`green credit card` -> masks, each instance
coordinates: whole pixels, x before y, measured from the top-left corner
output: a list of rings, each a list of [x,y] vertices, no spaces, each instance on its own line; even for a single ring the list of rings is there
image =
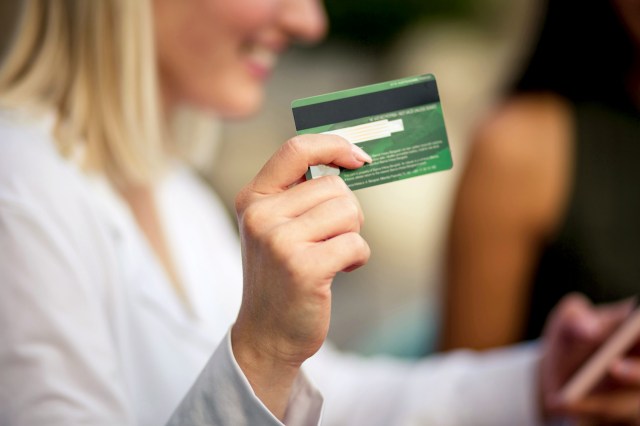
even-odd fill
[[[340,169],[330,166],[319,165],[310,167],[306,175],[309,179],[331,174],[340,176],[352,190],[364,188],[439,171],[451,169],[453,165],[435,78],[431,73],[297,100],[291,103],[297,134],[322,133],[336,134],[359,146],[373,158],[373,162],[355,170]]]

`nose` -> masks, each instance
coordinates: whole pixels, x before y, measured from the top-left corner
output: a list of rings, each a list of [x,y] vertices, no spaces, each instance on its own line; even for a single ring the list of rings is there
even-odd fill
[[[283,8],[281,16],[281,26],[290,36],[300,41],[310,43],[314,43],[323,39],[327,32],[328,25],[327,20],[327,16],[321,0],[284,0]]]

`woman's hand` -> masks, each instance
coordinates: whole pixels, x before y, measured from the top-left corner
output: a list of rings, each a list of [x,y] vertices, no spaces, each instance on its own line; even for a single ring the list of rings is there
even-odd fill
[[[560,415],[578,419],[588,424],[624,424],[635,425],[640,424],[640,363],[637,348],[633,349],[625,358],[612,362],[607,375],[596,388],[581,400],[570,404],[562,402],[558,396],[561,388],[594,351],[601,345],[628,316],[634,305],[633,301],[626,301],[616,304],[599,307],[593,307],[586,298],[574,294],[564,298],[549,318],[544,335],[544,352],[541,368],[541,386],[543,410],[549,418]]]
[[[303,182],[304,175],[310,165],[329,164],[354,169],[372,160],[360,148],[337,136],[323,135],[306,135],[293,138],[283,145],[266,164],[259,173],[237,196],[236,205],[242,244],[244,283],[243,301],[237,321],[232,330],[232,347],[237,360],[258,396],[276,416],[282,418],[291,386],[301,364],[319,349],[326,337],[330,318],[332,281],[337,272],[353,270],[366,263],[370,254],[368,245],[359,234],[364,217],[357,200],[339,176],[329,176]]]

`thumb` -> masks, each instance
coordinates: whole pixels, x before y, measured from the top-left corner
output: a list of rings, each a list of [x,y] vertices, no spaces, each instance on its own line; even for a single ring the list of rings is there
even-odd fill
[[[310,134],[295,137],[286,142],[268,161],[250,184],[252,191],[264,194],[277,193],[283,191],[303,177],[309,166],[323,164],[332,164],[350,169],[354,169],[372,161],[370,156],[359,147],[336,135]]]
[[[636,297],[627,299],[606,305],[594,306],[587,302],[585,298],[575,297],[571,300],[570,309],[565,309],[565,321],[566,327],[565,331],[567,335],[588,341],[599,341],[602,337],[607,335],[625,319],[636,305]]]
[[[599,320],[601,325],[601,329],[606,333],[608,333],[613,329],[614,329],[623,321],[627,318],[637,304],[637,297],[634,296],[614,303],[602,306],[599,310]]]

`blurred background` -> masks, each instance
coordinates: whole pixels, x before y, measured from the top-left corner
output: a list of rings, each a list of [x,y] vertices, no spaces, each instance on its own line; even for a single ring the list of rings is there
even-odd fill
[[[290,104],[295,99],[418,74],[433,73],[437,78],[454,164],[453,170],[356,191],[367,218],[363,232],[373,252],[370,261],[364,268],[349,274],[341,274],[334,283],[333,314],[330,337],[339,348],[366,354],[384,353],[414,358],[434,350],[438,332],[443,250],[454,188],[465,162],[470,132],[481,116],[493,105],[515,77],[532,46],[531,39],[537,29],[539,16],[538,3],[534,0],[325,0],[331,27],[329,39],[314,48],[296,48],[283,57],[269,85],[266,108],[251,120],[238,123],[222,123],[213,166],[206,169],[205,175],[222,197],[231,214],[235,195],[253,176],[280,144],[295,134]]]

